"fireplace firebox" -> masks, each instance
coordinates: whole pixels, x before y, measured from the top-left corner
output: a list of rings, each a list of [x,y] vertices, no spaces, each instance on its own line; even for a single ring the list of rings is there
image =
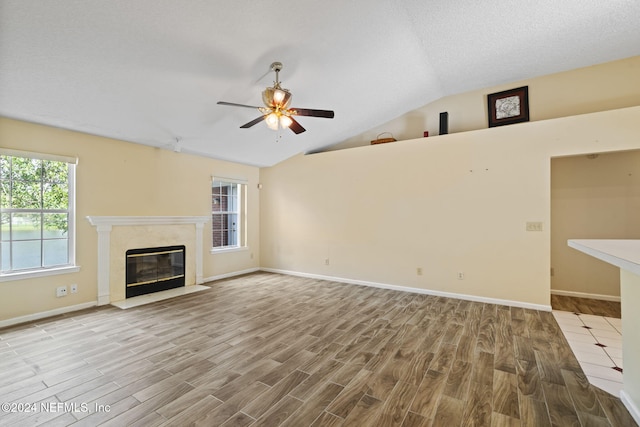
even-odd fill
[[[126,255],[126,298],[185,286],[185,245],[180,246],[173,246],[127,250]]]

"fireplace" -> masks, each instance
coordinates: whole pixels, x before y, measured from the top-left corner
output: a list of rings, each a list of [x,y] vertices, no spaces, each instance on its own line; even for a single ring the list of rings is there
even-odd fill
[[[132,248],[143,248],[160,247],[181,244],[185,245],[189,257],[185,259],[185,288],[204,283],[203,275],[204,233],[204,225],[211,220],[211,215],[205,216],[90,216],[86,217],[90,224],[96,227],[98,240],[97,245],[98,268],[97,273],[97,304],[102,305],[126,301],[126,257],[122,255]]]
[[[137,249],[126,250],[126,298],[185,286],[185,245]]]

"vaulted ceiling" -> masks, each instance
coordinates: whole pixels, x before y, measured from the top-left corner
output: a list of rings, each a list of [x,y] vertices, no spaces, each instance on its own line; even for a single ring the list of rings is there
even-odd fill
[[[316,1],[194,0],[0,0],[0,115],[183,152],[260,166],[272,165],[296,154],[333,145],[444,96],[628,57],[640,54],[640,1],[636,0],[454,0]],[[307,131],[297,135],[287,129],[273,132],[262,122],[246,130],[238,127],[261,115],[257,110],[216,105],[218,100],[262,106],[261,91],[272,84],[275,76],[268,68],[275,60],[285,64],[279,79],[293,93],[292,107],[335,110],[335,119],[297,117]]]

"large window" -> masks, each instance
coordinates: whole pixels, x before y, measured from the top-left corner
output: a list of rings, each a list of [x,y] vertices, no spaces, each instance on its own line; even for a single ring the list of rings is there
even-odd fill
[[[245,246],[245,200],[246,186],[243,182],[221,178],[214,178],[212,186],[212,245],[214,250],[238,248]]]
[[[73,266],[75,262],[74,231],[74,205],[75,159],[55,156],[0,149],[0,264],[0,275],[9,275],[33,271],[49,270],[62,267]]]

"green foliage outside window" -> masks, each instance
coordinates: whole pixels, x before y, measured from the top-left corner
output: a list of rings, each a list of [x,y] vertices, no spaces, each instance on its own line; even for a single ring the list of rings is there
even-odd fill
[[[69,205],[68,190],[68,164],[64,162],[2,155],[0,159],[0,183],[1,187],[0,204],[3,210],[21,210],[24,214],[22,218],[38,222],[41,212],[33,212],[29,214],[26,210],[45,211],[52,211],[67,210]],[[60,215],[48,214],[42,220],[44,229],[55,230],[66,232],[68,228],[67,215]],[[10,215],[2,214],[3,231],[10,220]],[[14,223],[14,227],[20,225]]]

